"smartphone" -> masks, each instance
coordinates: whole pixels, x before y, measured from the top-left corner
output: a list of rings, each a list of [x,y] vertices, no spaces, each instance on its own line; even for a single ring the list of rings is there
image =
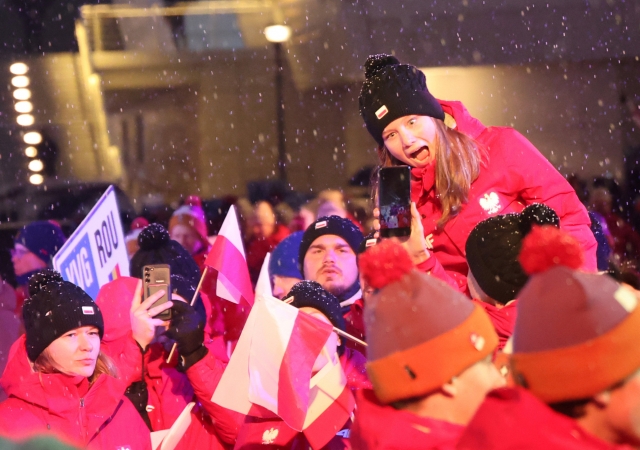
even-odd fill
[[[158,264],[156,265],[148,265],[143,267],[143,286],[144,298],[145,300],[157,292],[162,290],[166,293],[150,307],[155,307],[163,304],[170,300],[171,291],[170,272],[170,266],[165,264]],[[171,317],[171,310],[169,309],[153,317],[164,320],[169,320]]]
[[[411,170],[410,166],[381,167],[379,174],[379,186],[380,236],[383,238],[407,236],[411,233],[411,205],[410,192],[411,188],[410,184]]]

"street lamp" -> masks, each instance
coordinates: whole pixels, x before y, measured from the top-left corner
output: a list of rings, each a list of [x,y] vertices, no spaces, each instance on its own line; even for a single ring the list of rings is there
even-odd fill
[[[278,171],[280,180],[286,183],[287,179],[286,170],[286,164],[287,160],[286,155],[284,119],[283,69],[282,43],[286,42],[291,36],[291,28],[285,25],[272,25],[265,28],[264,33],[267,40],[274,44],[275,60],[276,65],[275,84],[276,98],[277,102],[276,107],[277,130],[278,138]]]

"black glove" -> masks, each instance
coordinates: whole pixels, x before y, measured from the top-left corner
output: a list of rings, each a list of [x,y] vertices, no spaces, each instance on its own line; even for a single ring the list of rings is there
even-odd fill
[[[183,365],[185,370],[189,367],[197,362],[205,356],[207,352],[206,347],[203,346],[204,338],[204,319],[193,307],[186,303],[179,301],[175,301],[172,308],[172,316],[169,327],[165,333],[166,336],[176,341],[178,351],[182,359]]]

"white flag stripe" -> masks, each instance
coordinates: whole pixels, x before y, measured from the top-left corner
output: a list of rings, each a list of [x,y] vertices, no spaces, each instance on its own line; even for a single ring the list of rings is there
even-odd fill
[[[273,296],[268,268],[270,261],[271,253],[267,253],[265,258],[256,284],[255,293],[256,297],[258,296],[271,297]]]
[[[309,406],[303,428],[307,428],[312,423],[341,395],[347,383],[346,377],[337,356],[312,378],[311,383],[312,388],[310,392]]]
[[[256,306],[262,301],[256,298],[256,302],[249,315],[238,342],[230,360],[212,397],[212,402],[226,408],[243,414],[247,414],[251,408],[251,403],[246,393],[249,392],[250,385],[249,374],[249,354],[254,325],[256,321]]]
[[[239,304],[241,299],[242,295],[238,289],[234,286],[232,282],[228,280],[222,272],[218,272],[218,275],[216,285],[216,294],[220,297],[224,299],[234,303]]]
[[[276,414],[278,413],[278,389],[281,363],[284,358],[299,310],[272,297],[268,298],[255,304],[253,308],[259,308],[258,314],[260,318],[255,324],[249,357],[249,372],[250,378],[249,401],[264,407]]]
[[[224,236],[234,245],[246,260],[246,256],[245,254],[239,226],[235,208],[232,204],[229,210],[221,227],[218,235]]]

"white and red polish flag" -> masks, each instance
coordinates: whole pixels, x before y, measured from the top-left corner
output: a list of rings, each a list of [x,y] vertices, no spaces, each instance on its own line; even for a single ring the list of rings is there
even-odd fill
[[[234,205],[232,205],[229,210],[218,235],[210,251],[205,260],[205,265],[217,271],[215,293],[206,292],[240,305],[242,299],[251,306],[254,302],[254,294],[249,274],[239,225]]]
[[[280,417],[288,426],[297,431],[302,431],[313,448],[320,448],[328,443],[348,420],[354,408],[355,403],[337,354],[317,373],[312,376],[313,367],[331,334],[333,327],[271,296],[257,291],[255,302],[231,359],[212,398],[213,403],[243,414],[266,418]]]

